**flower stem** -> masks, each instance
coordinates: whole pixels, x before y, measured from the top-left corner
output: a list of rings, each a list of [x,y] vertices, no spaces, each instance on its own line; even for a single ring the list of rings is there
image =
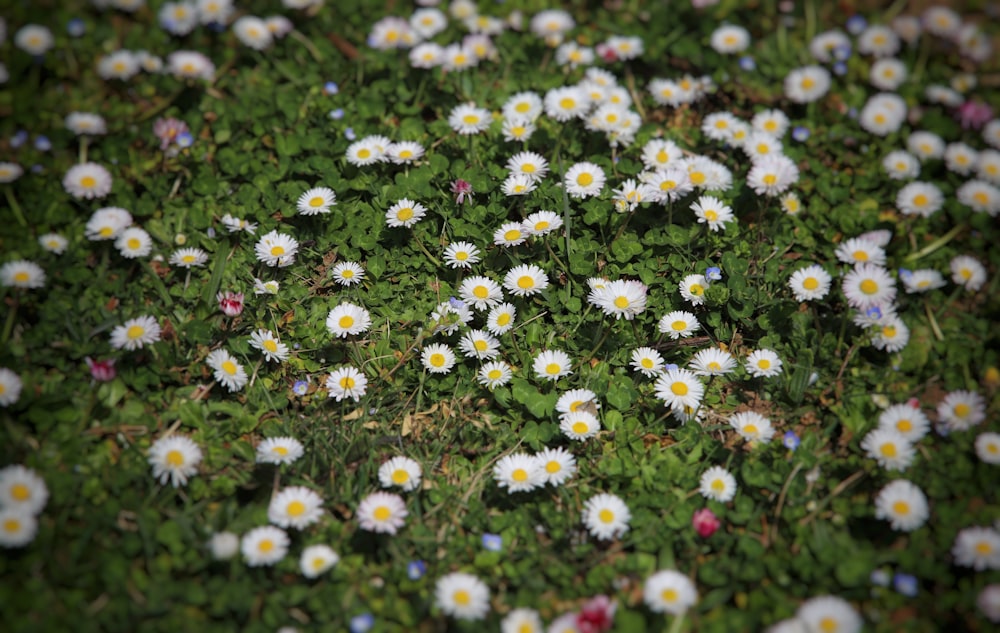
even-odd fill
[[[15,296],[9,308],[7,318],[5,322],[2,334],[0,337],[0,346],[5,346],[8,342],[12,332],[19,303],[16,296]]]
[[[921,258],[934,252],[944,246],[960,234],[966,228],[965,224],[959,224],[940,237],[930,244],[916,252],[909,255],[905,258],[905,262],[913,262]]]
[[[11,187],[9,185],[4,188],[5,194],[7,201],[19,223],[23,226],[27,226],[26,220],[13,192]]]
[[[684,614],[680,614],[673,617],[672,621],[667,633],[680,633],[683,627],[684,618]]]

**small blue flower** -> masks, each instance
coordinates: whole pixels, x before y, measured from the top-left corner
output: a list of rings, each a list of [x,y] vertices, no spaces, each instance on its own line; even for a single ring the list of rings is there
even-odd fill
[[[801,441],[795,432],[791,430],[785,432],[782,442],[785,447],[791,451],[794,451],[799,445]]]
[[[901,268],[899,270],[899,277],[902,279],[907,279],[911,278],[913,273],[909,269]]]
[[[44,167],[40,164],[35,164],[29,169],[33,173],[41,173],[44,171]]]
[[[52,148],[52,144],[48,137],[43,135],[39,135],[35,137],[34,144],[35,148],[39,151],[43,152],[48,151]]]
[[[721,269],[718,267],[709,267],[706,269],[705,276],[709,281],[717,281],[722,279]]]
[[[297,342],[293,344],[293,349],[297,350],[301,348],[301,347],[300,343]]]
[[[323,91],[325,95],[335,95],[339,93],[339,87],[337,83],[332,81],[329,81],[324,84]]]
[[[839,61],[833,64],[832,69],[834,73],[839,76],[846,75],[847,71],[847,65],[843,62]]]
[[[410,580],[417,580],[424,576],[427,570],[427,566],[425,562],[421,560],[416,560],[410,562],[407,566],[407,575]]]
[[[897,572],[893,578],[893,588],[899,593],[908,597],[914,597],[918,594],[919,588],[918,580],[915,576],[900,572]]]
[[[66,29],[68,34],[72,37],[80,37],[86,32],[86,25],[83,19],[79,18],[72,18],[67,22]]]
[[[352,141],[356,139],[356,134],[352,127],[347,127],[344,132],[345,139]]]
[[[831,50],[832,56],[835,61],[845,61],[850,58],[852,51],[852,47],[848,44],[835,47]]]
[[[890,576],[887,571],[880,569],[876,569],[871,572],[870,581],[873,585],[885,587],[889,585],[890,581]]]
[[[175,142],[179,148],[187,148],[191,146],[194,141],[193,137],[190,132],[186,131],[177,135]]]
[[[482,545],[484,549],[493,552],[497,552],[502,551],[503,545],[502,537],[498,534],[484,533],[482,536]]]
[[[805,142],[809,138],[811,133],[809,128],[802,126],[798,126],[793,129],[792,134],[791,133],[793,139],[799,142]]]
[[[356,616],[350,619],[349,629],[351,633],[365,633],[371,629],[374,625],[374,616],[370,613],[367,612]]]
[[[331,110],[328,114],[329,117],[334,120],[341,120],[344,116],[344,110],[341,108],[336,108],[338,109]]]
[[[852,35],[857,35],[864,31],[867,27],[867,21],[865,17],[859,14],[855,14],[848,18],[846,22],[846,30]]]
[[[207,236],[210,238],[214,239],[216,236],[216,232],[214,228],[210,226],[207,230]]]
[[[741,69],[745,71],[750,72],[756,70],[756,63],[753,57],[747,56],[740,57],[738,62]]]
[[[29,135],[27,131],[23,130],[18,130],[11,138],[9,142],[12,148],[17,148],[21,146],[28,141]]]
[[[676,370],[678,369],[678,365],[670,363],[666,363],[668,364],[665,364],[663,370],[664,372],[669,371]]]
[[[455,297],[450,297],[449,302],[450,306],[455,309],[459,310],[465,307],[465,303],[459,299]]]
[[[299,380],[294,383],[292,391],[299,396],[303,396],[307,394],[309,382],[305,380]]]
[[[858,110],[854,107],[850,107],[847,112],[847,116],[852,119],[857,119],[858,115]]]
[[[873,306],[868,308],[865,315],[872,319],[881,319],[883,315],[881,309],[877,306]]]

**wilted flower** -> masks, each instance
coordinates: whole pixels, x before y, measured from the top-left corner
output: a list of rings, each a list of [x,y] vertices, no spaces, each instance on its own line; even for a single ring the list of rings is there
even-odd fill
[[[576,619],[576,624],[580,633],[602,633],[611,629],[617,604],[604,594],[593,597],[583,605]]]
[[[465,202],[467,197],[470,202],[472,198],[473,190],[472,184],[462,179],[457,179],[451,183],[451,191],[456,194],[456,203],[461,204]]]
[[[115,359],[111,359],[100,361],[95,361],[88,357],[84,358],[90,370],[93,379],[100,382],[106,382],[112,380],[116,377],[115,363]]]
[[[217,293],[217,298],[220,308],[225,315],[232,317],[240,315],[244,307],[244,293],[236,293],[229,291]]]
[[[155,135],[160,141],[160,147],[161,151],[166,151],[172,143],[177,143],[180,135],[185,134],[189,134],[189,130],[185,122],[179,120],[171,117],[172,118],[159,118],[154,123],[153,130]]]

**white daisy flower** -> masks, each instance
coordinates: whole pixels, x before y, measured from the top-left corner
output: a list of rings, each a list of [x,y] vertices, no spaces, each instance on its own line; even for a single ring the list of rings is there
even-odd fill
[[[326,323],[327,328],[334,337],[345,338],[349,335],[357,335],[365,332],[371,327],[371,317],[369,312],[364,308],[349,302],[344,302],[332,309],[327,316]]]
[[[861,443],[861,448],[866,451],[868,457],[877,460],[880,466],[891,471],[902,471],[909,467],[915,456],[914,446],[901,434],[893,429],[885,428],[876,428],[865,436]]]
[[[130,227],[123,230],[116,239],[114,244],[122,256],[131,259],[148,256],[152,250],[152,238],[146,231],[138,227]]]
[[[512,142],[518,141],[523,142],[528,141],[536,129],[535,123],[523,117],[516,117],[514,118],[504,118],[502,125],[502,131],[505,141]]]
[[[272,438],[268,438],[260,442],[256,449],[256,463],[283,464],[291,464],[300,458],[304,453],[304,447],[299,441],[291,437],[276,437]]]
[[[964,390],[956,390],[948,393],[938,405],[936,410],[940,423],[945,424],[949,431],[963,431],[980,424],[986,419],[986,403],[984,397],[975,392]]]
[[[828,293],[833,279],[821,266],[814,264],[793,273],[789,280],[789,286],[798,302],[817,300],[824,298]]]
[[[643,146],[641,160],[646,168],[653,171],[666,169],[675,161],[679,159],[683,154],[681,150],[673,141],[666,139],[658,139],[654,138],[649,141]]]
[[[448,345],[437,343],[425,345],[421,355],[421,362],[428,372],[436,374],[448,374],[457,362],[454,353]]]
[[[329,398],[333,398],[338,402],[348,398],[357,401],[366,394],[368,381],[364,373],[352,366],[343,366],[331,372],[325,382]]]
[[[168,71],[176,77],[184,79],[199,79],[211,81],[215,73],[215,65],[210,59],[200,52],[187,50],[177,50],[167,55],[167,63]]]
[[[359,284],[362,282],[365,276],[365,272],[361,265],[355,262],[348,261],[336,264],[332,270],[331,275],[336,283],[343,286],[349,286]]]
[[[307,546],[302,552],[300,559],[300,570],[305,577],[315,579],[336,565],[340,559],[339,555],[330,547],[324,544]]]
[[[952,259],[950,263],[950,267],[953,282],[971,291],[978,291],[985,283],[987,279],[987,275],[985,267],[976,259],[967,255],[959,255]]]
[[[499,336],[509,331],[513,328],[516,317],[516,308],[513,304],[507,303],[501,303],[490,310],[487,319],[487,330],[495,336]]]
[[[904,437],[908,442],[915,443],[929,432],[930,423],[927,417],[919,408],[906,403],[901,403],[889,407],[879,414],[878,428],[894,430]]]
[[[570,413],[566,413],[560,416],[560,431],[568,438],[575,441],[584,441],[596,435],[601,429],[601,425],[597,416],[589,411],[581,409]]]
[[[280,283],[276,280],[272,280],[265,282],[255,277],[254,282],[254,291],[255,295],[276,295],[280,288]]]
[[[530,491],[545,484],[546,480],[540,463],[531,455],[524,453],[511,453],[501,458],[495,465],[493,469],[493,476],[499,488],[507,488],[508,493]]]
[[[100,58],[97,65],[97,73],[101,78],[106,80],[117,79],[122,81],[126,81],[136,75],[141,69],[138,58],[132,51],[126,50],[117,50]]]
[[[532,264],[523,264],[510,269],[505,275],[503,285],[506,290],[515,296],[526,297],[534,295],[546,289],[549,284],[548,278],[542,269]]]
[[[301,194],[297,200],[296,204],[298,212],[302,215],[313,215],[329,213],[332,206],[336,205],[336,194],[332,189],[325,187],[316,187],[307,190]]]
[[[686,311],[673,311],[663,316],[658,323],[658,330],[662,333],[668,334],[672,340],[676,340],[688,337],[700,329],[700,325],[695,315]]]
[[[927,131],[913,131],[907,138],[906,145],[908,151],[914,155],[922,162],[929,160],[942,158],[945,150],[945,144],[942,138],[937,134]]]
[[[824,67],[812,65],[795,69],[788,73],[784,80],[784,92],[787,98],[796,103],[807,103],[815,101],[823,97],[829,90],[831,83],[830,73]]]
[[[975,526],[962,529],[957,535],[952,550],[952,554],[957,565],[974,568],[977,572],[987,569],[993,570],[1000,569],[1000,532],[992,528]]]
[[[127,320],[124,324],[114,327],[110,336],[110,344],[115,349],[125,349],[130,352],[161,340],[161,327],[153,316],[146,315]]]
[[[612,200],[616,211],[622,213],[634,211],[640,203],[658,200],[661,194],[651,186],[645,183],[639,184],[633,179],[627,179],[620,187],[612,190]]]
[[[781,196],[779,199],[782,210],[789,215],[797,215],[802,209],[801,201],[798,195],[793,192],[788,192]]]
[[[849,304],[856,309],[865,310],[870,307],[894,301],[896,296],[895,281],[886,270],[873,264],[859,264],[843,278],[842,290]]]
[[[589,162],[579,162],[570,167],[564,177],[564,183],[569,196],[576,199],[597,196],[601,193],[606,180],[605,172],[596,164]]]
[[[387,210],[386,215],[386,222],[389,227],[411,227],[414,225],[426,215],[427,209],[420,203],[405,198],[398,201]]]
[[[729,418],[729,423],[737,432],[741,437],[749,442],[769,442],[772,438],[774,433],[774,429],[769,419],[753,411],[744,411],[735,414]]]
[[[713,32],[710,38],[710,44],[713,49],[721,54],[734,54],[744,51],[749,46],[750,40],[750,33],[742,26],[726,24],[718,27]]]
[[[533,369],[537,377],[546,380],[554,381],[564,376],[570,375],[572,371],[571,367],[572,363],[571,359],[568,354],[560,350],[543,350],[536,355],[533,362]]]
[[[480,251],[475,245],[469,242],[460,241],[451,243],[444,251],[443,259],[450,268],[471,268],[472,265],[480,261]]]
[[[150,446],[148,460],[153,470],[153,476],[163,485],[169,481],[174,488],[186,485],[188,478],[197,474],[198,466],[202,459],[202,452],[196,443],[187,436],[179,435],[174,435],[166,437],[161,437]]]
[[[435,605],[447,615],[464,620],[483,620],[490,609],[490,595],[488,586],[476,576],[459,572],[453,572],[438,579],[435,586]]]
[[[459,343],[459,347],[465,357],[472,358],[485,359],[487,360],[495,358],[499,353],[499,341],[487,332],[483,330],[471,330],[464,335]]]
[[[676,410],[688,407],[693,410],[698,408],[704,393],[704,385],[699,381],[694,373],[688,370],[680,368],[667,371],[659,376],[654,386],[656,396],[665,402],[667,407]]]
[[[512,175],[522,175],[529,179],[533,182],[537,182],[543,179],[549,171],[548,161],[541,155],[533,152],[526,151],[515,154],[507,161],[506,167]]]
[[[712,140],[727,143],[732,140],[733,132],[734,128],[740,123],[739,119],[729,112],[714,112],[704,117],[701,126],[701,130],[703,135]]]
[[[842,31],[838,29],[832,29],[815,35],[809,44],[809,50],[811,55],[818,61],[824,63],[833,63],[835,60],[833,55],[835,50],[851,49],[851,39]]]
[[[0,508],[17,510],[33,516],[38,514],[45,508],[49,495],[47,487],[44,481],[34,470],[21,465],[11,465],[0,469]]]
[[[477,379],[479,383],[491,390],[497,387],[502,386],[508,383],[512,377],[512,369],[510,365],[503,361],[491,361],[482,365],[477,373]]]
[[[555,410],[563,416],[580,411],[585,411],[592,410],[595,415],[597,410],[601,409],[601,403],[599,402],[595,393],[589,389],[581,388],[576,389],[572,389],[561,394],[557,400],[555,406]]]
[[[461,135],[468,135],[477,134],[488,129],[492,121],[492,116],[489,110],[477,107],[474,103],[465,103],[457,106],[450,111],[448,118],[448,123],[454,131]]]
[[[419,488],[422,476],[422,470],[419,463],[412,459],[404,456],[398,456],[392,458],[381,465],[378,472],[379,481],[383,488],[389,488],[397,486],[408,492]]]
[[[881,58],[892,56],[898,52],[900,47],[900,42],[899,38],[893,30],[887,26],[881,25],[871,25],[861,33],[858,38],[857,45],[858,52],[864,55],[870,55]]]
[[[914,181],[903,187],[898,193],[896,199],[896,205],[904,215],[917,215],[923,217],[929,217],[940,209],[944,202],[943,194],[937,186],[928,182]]]
[[[37,533],[37,520],[35,516],[20,509],[11,507],[0,508],[0,547],[9,548],[23,547],[33,541]]]
[[[273,41],[273,36],[265,21],[255,16],[246,15],[237,19],[232,25],[232,31],[241,42],[245,45],[256,50],[263,50],[269,47]]]
[[[734,221],[734,215],[731,207],[727,205],[717,198],[709,196],[701,196],[698,200],[693,203],[690,208],[695,214],[699,223],[707,224],[708,228],[715,232],[725,228],[725,222]]]
[[[753,163],[769,156],[781,155],[783,148],[781,141],[775,137],[769,134],[754,131],[740,143],[740,147]]]
[[[624,318],[629,321],[646,310],[647,287],[640,282],[632,280],[616,280],[608,283],[600,290],[591,294],[590,301],[609,316],[613,316],[617,319]]]
[[[44,288],[46,277],[44,270],[38,265],[33,262],[26,260],[18,260],[4,263],[0,268],[0,282],[3,286],[30,289]]]
[[[902,479],[894,481],[883,487],[875,497],[875,518],[889,520],[893,530],[909,532],[921,527],[926,521],[929,515],[927,500],[921,489],[909,481]]]
[[[592,102],[586,92],[577,86],[561,86],[549,90],[545,95],[543,102],[546,115],[559,122],[565,122],[575,118],[581,118],[585,116],[591,107]]]
[[[244,231],[254,236],[258,225],[259,224],[235,217],[227,213],[221,218],[221,222],[226,229],[230,234]]]
[[[818,596],[805,601],[801,604],[796,613],[796,617],[805,627],[808,632],[860,633],[863,625],[862,618],[848,602],[836,596]]]
[[[264,329],[257,329],[251,336],[249,342],[250,346],[261,351],[267,360],[281,362],[287,360],[289,353],[288,347],[279,340],[270,330]]]
[[[348,163],[357,166],[366,166],[385,160],[385,155],[375,144],[369,136],[358,140],[349,145],[345,153],[345,157]]]
[[[288,552],[289,538],[285,531],[275,526],[268,525],[255,528],[244,534],[241,540],[241,551],[248,566],[253,567],[274,565],[283,559]]]
[[[902,150],[894,150],[885,156],[882,161],[882,166],[889,178],[896,180],[909,180],[918,177],[920,172],[920,162],[914,155]]]
[[[240,537],[233,532],[223,531],[212,534],[207,545],[212,557],[216,560],[228,560],[236,556],[240,549]]]
[[[213,371],[214,379],[226,387],[232,393],[240,390],[248,383],[248,377],[245,370],[226,349],[218,349],[209,353],[205,362]]]
[[[900,276],[906,293],[921,293],[942,287],[947,284],[944,278],[939,271],[932,269],[920,269],[912,271],[910,274]]]
[[[759,195],[764,195],[772,197],[779,195],[788,189],[792,185],[796,183],[799,177],[799,170],[792,160],[782,155],[768,155],[754,162],[753,166],[747,176],[747,184]]]
[[[0,367],[0,406],[6,407],[17,402],[21,392],[23,384],[18,374],[5,367]]]
[[[687,301],[695,306],[704,304],[704,293],[705,289],[709,284],[708,280],[701,274],[692,274],[684,277],[679,284],[680,295]]]
[[[526,230],[533,235],[545,235],[559,229],[563,226],[563,220],[559,215],[551,211],[541,210],[528,215],[523,224]]]
[[[501,622],[500,633],[543,633],[545,629],[542,623],[540,616],[536,610],[528,608],[515,608],[506,615]]]
[[[322,497],[314,491],[303,486],[292,486],[284,488],[272,496],[268,509],[268,519],[271,523],[283,528],[290,528],[302,529],[319,521],[323,513],[322,507],[323,503]]]
[[[982,180],[989,182],[994,185],[1000,186],[1000,152],[993,150],[983,150],[978,153],[976,167],[976,177]]]
[[[971,208],[974,212],[987,214],[994,218],[1000,211],[1000,189],[987,182],[973,179],[964,183],[956,190],[955,195],[961,203]]]
[[[64,121],[65,127],[77,135],[102,135],[107,133],[106,120],[96,113],[74,111],[66,116]]]
[[[234,10],[233,0],[197,0],[196,6],[200,22],[205,25],[211,24],[226,25]]]
[[[357,509],[356,514],[360,528],[369,531],[394,535],[405,525],[405,520],[408,515],[404,500],[398,495],[384,492],[376,492],[369,495],[361,501]]]
[[[524,226],[522,222],[507,222],[503,224],[494,232],[493,237],[494,244],[501,246],[515,246],[524,243],[531,234]]]
[[[261,237],[255,245],[255,252],[257,260],[268,266],[277,267],[287,267],[294,263],[299,244],[293,237],[273,230]]]
[[[563,447],[547,448],[534,456],[540,467],[540,475],[545,483],[558,487],[567,481],[576,473],[577,467],[575,457]]]
[[[54,41],[53,35],[47,27],[36,24],[26,24],[16,31],[13,41],[16,47],[32,55],[37,56],[43,55],[52,48]]]
[[[698,597],[697,591],[692,581],[686,575],[674,570],[661,570],[651,575],[645,582],[643,588],[644,601],[651,611],[659,613],[668,613],[675,616],[681,616],[691,607],[697,603]]]
[[[87,162],[75,165],[68,170],[63,179],[62,183],[66,191],[75,198],[93,199],[105,197],[111,191],[112,183],[112,177],[109,171],[101,165],[91,162]]]
[[[395,164],[408,164],[413,163],[420,159],[425,153],[423,146],[416,142],[410,141],[401,141],[390,144],[386,152],[388,159]]]
[[[985,463],[995,465],[1000,463],[1000,434],[993,432],[985,432],[977,435],[974,445],[976,453],[979,459]]]
[[[530,121],[534,120],[543,112],[543,103],[541,97],[536,93],[530,92],[520,92],[509,97],[502,107],[502,114],[505,119],[513,119],[520,118]]]
[[[733,499],[737,491],[737,484],[735,479],[729,471],[720,466],[712,466],[701,475],[699,487],[699,491],[705,498],[715,500],[724,503],[728,502]]]
[[[908,342],[910,334],[909,327],[898,317],[894,316],[885,319],[878,327],[872,339],[872,345],[877,349],[883,350],[890,353],[894,353],[902,350]]]
[[[9,183],[18,179],[23,173],[23,169],[19,164],[8,162],[0,162],[0,183]]]
[[[782,373],[782,362],[778,356],[773,350],[767,349],[759,349],[752,352],[746,359],[745,368],[748,374],[754,377],[773,377]]]
[[[736,361],[731,354],[716,347],[710,347],[698,351],[692,358],[689,364],[695,375],[704,376],[710,376],[723,375],[732,372],[737,366]]]
[[[978,154],[976,150],[967,144],[960,142],[954,142],[948,144],[945,149],[944,156],[945,163],[948,170],[955,173],[966,176],[970,175],[976,167],[978,159]]]
[[[661,354],[654,349],[649,347],[640,347],[633,351],[631,357],[631,364],[634,369],[647,377],[653,377],[658,375],[663,371],[665,362]]]
[[[208,259],[208,253],[199,248],[182,248],[173,252],[168,260],[170,264],[184,268],[188,268],[204,266]]]
[[[631,514],[629,508],[621,498],[615,495],[607,493],[601,493],[587,500],[582,511],[582,519],[591,535],[600,540],[608,540],[621,537],[628,531]]]
[[[776,109],[768,109],[756,113],[752,118],[750,124],[753,130],[762,133],[767,134],[779,139],[784,136],[790,124],[788,117],[783,111]]]
[[[501,191],[507,196],[514,196],[527,195],[536,189],[535,181],[525,174],[510,174],[501,185]]]
[[[474,67],[479,63],[480,59],[472,48],[458,43],[454,43],[443,48],[441,52],[441,57],[440,66],[447,72],[455,72]],[[469,117],[469,121],[482,115],[477,114],[473,116],[463,111],[457,120],[461,122],[463,118]],[[474,104],[467,104],[467,108],[476,109]],[[472,129],[470,126],[464,129]],[[470,134],[475,132],[464,132]],[[448,121],[451,123],[451,116]]]
[[[651,191],[650,199],[665,205],[684,197],[694,189],[694,185],[691,181],[689,173],[681,167],[680,161],[674,161],[674,166],[665,168],[640,176],[644,178]]]
[[[886,258],[885,251],[880,247],[869,240],[859,237],[847,239],[840,244],[834,252],[839,261],[849,264],[869,263],[884,266]]]

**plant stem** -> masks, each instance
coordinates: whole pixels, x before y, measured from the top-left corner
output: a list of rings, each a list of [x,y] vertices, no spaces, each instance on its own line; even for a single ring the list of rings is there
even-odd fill
[[[2,334],[0,337],[0,346],[6,346],[12,333],[19,301],[15,295],[13,302],[8,311],[7,318],[5,322]]]
[[[940,249],[956,237],[966,228],[966,224],[959,224],[934,241],[918,251],[909,255],[905,259],[906,262],[913,262]]]
[[[27,222],[12,190],[11,186],[9,185],[4,187],[4,190],[7,201],[19,223],[23,226],[27,226]]]
[[[678,633],[682,630],[685,617],[683,613],[679,615],[675,615],[672,620],[670,626],[667,630],[667,633]]]

